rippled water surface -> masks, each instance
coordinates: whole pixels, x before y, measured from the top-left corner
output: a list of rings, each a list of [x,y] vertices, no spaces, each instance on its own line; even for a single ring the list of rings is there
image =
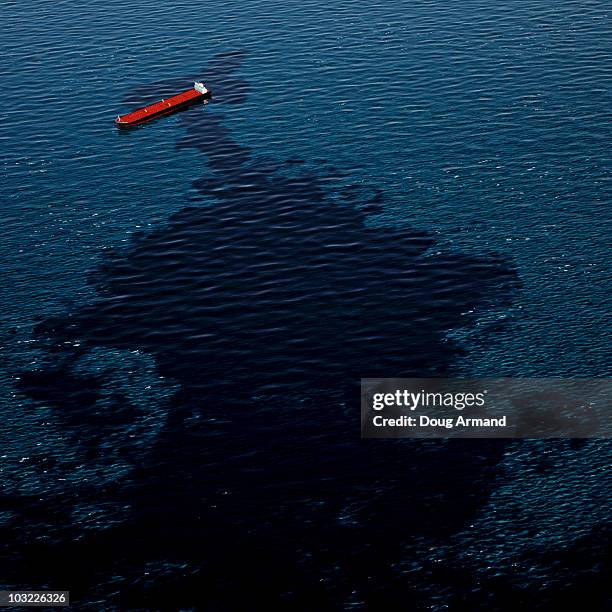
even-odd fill
[[[357,382],[366,376],[609,376],[610,249],[609,131],[611,32],[606,2],[479,1],[365,2],[178,2],[155,4],[124,2],[3,2],[2,202],[1,352],[0,519],[3,585],[34,588],[70,588],[76,609],[177,609],[236,610],[280,604],[284,609],[548,610],[589,597],[593,609],[605,608],[610,494],[610,446],[604,442],[362,441],[358,438]],[[115,129],[114,116],[186,88],[198,77],[214,91],[209,102],[126,132]]]

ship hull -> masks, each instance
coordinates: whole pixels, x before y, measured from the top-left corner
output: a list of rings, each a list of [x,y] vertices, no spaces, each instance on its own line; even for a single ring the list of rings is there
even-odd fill
[[[173,113],[210,98],[210,92],[202,93],[192,89],[176,95],[172,97],[138,109],[125,115],[118,117],[115,121],[117,127],[124,128],[136,126]]]

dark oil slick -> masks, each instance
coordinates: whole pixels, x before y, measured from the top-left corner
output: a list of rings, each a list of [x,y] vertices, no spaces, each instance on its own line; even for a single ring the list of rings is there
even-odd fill
[[[474,577],[457,551],[435,552],[468,528],[495,485],[506,446],[498,441],[475,444],[359,441],[356,390],[360,376],[444,375],[461,349],[447,333],[474,324],[466,312],[509,303],[518,281],[512,263],[498,256],[477,257],[441,249],[426,231],[368,227],[366,218],[380,209],[382,194],[366,198],[337,171],[326,171],[297,159],[271,161],[237,142],[224,122],[224,105],[244,102],[250,87],[237,75],[244,55],[230,52],[216,57],[203,71],[215,97],[206,107],[180,113],[183,135],[176,146],[197,150],[194,186],[199,194],[161,225],[110,256],[90,278],[97,297],[62,316],[44,319],[35,329],[35,340],[46,349],[45,367],[20,372],[20,390],[52,413],[88,455],[74,457],[75,464],[103,462],[109,437],[114,441],[113,457],[126,468],[114,478],[93,478],[51,495],[43,504],[38,495],[2,498],[2,508],[15,517],[3,526],[4,580],[11,584],[51,584],[69,588],[84,608],[240,610],[279,607],[289,610],[517,609],[531,601],[533,609],[553,609],[562,596],[579,598],[588,591],[597,604],[604,595],[587,570],[604,559],[596,534],[577,542],[563,564],[577,569],[561,589],[542,590],[537,601],[507,574]],[[112,355],[135,354],[153,360],[153,370],[123,384]],[[125,100],[132,106],[176,91],[186,80],[179,77],[137,88]],[[156,405],[138,404],[139,385],[149,388],[159,376],[165,383]],[[98,526],[85,530],[78,518],[90,512],[101,516]]]

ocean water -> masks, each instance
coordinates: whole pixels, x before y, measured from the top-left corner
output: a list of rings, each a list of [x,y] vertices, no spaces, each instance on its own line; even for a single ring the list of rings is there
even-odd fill
[[[0,128],[3,217],[0,344],[0,520],[3,586],[70,589],[75,609],[170,609],[241,610],[279,605],[284,609],[550,610],[588,597],[592,610],[606,608],[610,511],[610,446],[607,442],[360,441],[356,387],[362,376],[609,376],[610,367],[610,93],[612,44],[607,2],[528,1],[316,2],[51,2],[2,3],[3,93]],[[214,91],[209,102],[129,131],[116,130],[114,116],[187,87],[198,77]]]

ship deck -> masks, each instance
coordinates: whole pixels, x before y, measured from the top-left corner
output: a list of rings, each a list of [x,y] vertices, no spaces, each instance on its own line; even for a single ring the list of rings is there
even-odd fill
[[[142,122],[164,113],[170,112],[174,108],[189,103],[205,96],[195,89],[191,89],[155,103],[138,109],[118,118],[116,123],[123,124],[133,124]]]

